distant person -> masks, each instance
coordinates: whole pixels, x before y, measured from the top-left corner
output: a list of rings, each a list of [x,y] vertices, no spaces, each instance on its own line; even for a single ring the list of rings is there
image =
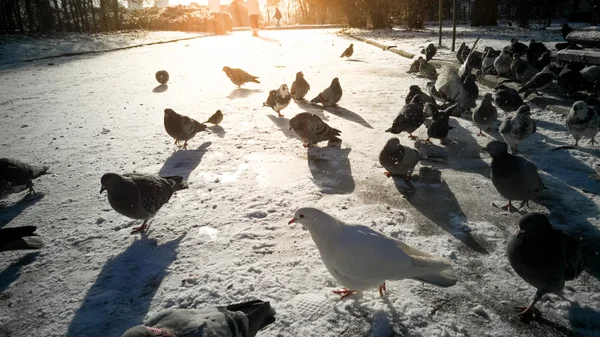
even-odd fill
[[[247,5],[250,23],[252,32],[252,36],[254,36],[258,37],[259,23],[260,11],[259,4],[258,0],[248,0]]]
[[[280,20],[282,19],[282,14],[278,8],[276,8],[274,17],[277,21],[276,28],[281,28]]]

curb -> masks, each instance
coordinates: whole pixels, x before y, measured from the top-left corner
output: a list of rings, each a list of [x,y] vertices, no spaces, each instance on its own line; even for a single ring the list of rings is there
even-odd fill
[[[372,45],[376,46],[383,49],[394,53],[406,58],[410,59],[414,58],[415,55],[394,47],[392,48],[376,41],[360,37],[350,34],[343,32],[341,34]]]
[[[215,34],[208,34],[206,35],[197,36],[175,39],[171,40],[151,42],[142,44],[135,45],[103,50],[84,51],[80,52],[64,53],[56,55],[47,56],[36,58],[23,60],[11,63],[5,64],[1,66],[7,65],[26,62],[31,62],[39,60],[51,59],[63,57],[69,57],[82,55],[102,53],[117,51],[135,48],[153,45],[163,44],[176,42],[195,39],[217,35]]]
[[[292,30],[315,29],[337,29],[346,28],[346,25],[336,24],[330,25],[299,25],[287,26],[283,26],[277,29],[276,26],[269,26],[258,29],[261,30]],[[233,27],[233,31],[248,31],[252,28],[248,27]]]

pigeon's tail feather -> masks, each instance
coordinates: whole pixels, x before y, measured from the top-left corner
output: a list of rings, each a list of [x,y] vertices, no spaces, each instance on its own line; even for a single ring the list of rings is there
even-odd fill
[[[237,304],[230,305],[225,308],[230,311],[240,311],[244,313],[248,319],[249,329],[247,337],[254,337],[258,331],[275,322],[275,310],[271,307],[269,302],[265,302],[260,300],[251,301]]]
[[[166,177],[162,177],[162,178],[166,179],[172,183],[173,188],[173,192],[175,192],[183,189],[187,189],[189,185],[188,184],[184,179],[182,176],[170,176]]]
[[[436,285],[442,287],[449,287],[454,285],[457,281],[456,275],[449,268],[437,274],[426,275],[412,278],[429,284]]]
[[[249,82],[260,83],[262,82],[258,81],[258,77],[254,77],[252,78],[251,78]]]
[[[320,93],[319,95],[312,99],[311,102],[314,103],[321,103],[325,101],[321,95]]]

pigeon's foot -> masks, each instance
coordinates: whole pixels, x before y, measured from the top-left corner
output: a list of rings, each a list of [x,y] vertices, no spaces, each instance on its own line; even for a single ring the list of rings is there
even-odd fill
[[[36,195],[36,193],[32,186],[31,187],[30,185],[29,190],[27,195],[29,196],[30,195]]]
[[[183,149],[187,150],[187,142],[186,140],[183,146]]]
[[[477,136],[484,137],[485,137],[485,133],[484,135],[482,131],[480,128],[479,134],[478,132]]]
[[[384,171],[384,175],[388,178],[391,178],[392,176],[392,174],[391,173],[386,171],[385,173]]]
[[[307,148],[311,146],[311,144],[309,143],[303,143],[303,147]]]
[[[178,145],[179,144],[179,140],[177,139],[175,139],[174,144],[174,145]]]
[[[592,139],[587,143],[593,145],[595,144],[598,144],[597,140],[596,142],[594,138],[590,138]]]
[[[383,296],[383,292],[386,292],[387,291],[386,287],[386,283],[385,282],[380,286],[379,287],[379,292],[380,296]]]
[[[147,224],[147,220],[145,220],[143,224],[141,226],[133,228],[130,234],[136,234],[144,231],[148,228]]]
[[[278,117],[284,117],[284,115],[278,112],[277,111]]]
[[[522,201],[520,205],[519,204],[519,209],[523,208],[523,206],[527,206],[528,209],[530,207],[527,199],[526,201]]]
[[[533,307],[516,307],[516,308],[519,312],[516,316],[519,320],[525,324],[529,324],[534,318],[542,316],[540,311],[537,308]]]
[[[358,291],[352,290],[350,290],[346,288],[342,288],[341,290],[334,290],[333,293],[338,295],[342,295],[340,299],[343,299],[357,292]]]
[[[410,133],[408,138],[412,140],[417,140],[418,138],[418,137],[411,134]]]
[[[432,144],[432,140],[431,142],[430,137],[428,137],[425,141],[425,143]]]
[[[492,203],[493,206],[501,209],[507,211],[512,212],[510,213],[517,211],[517,210],[512,204],[510,200],[509,200],[508,204],[504,206],[497,206],[496,204]]]

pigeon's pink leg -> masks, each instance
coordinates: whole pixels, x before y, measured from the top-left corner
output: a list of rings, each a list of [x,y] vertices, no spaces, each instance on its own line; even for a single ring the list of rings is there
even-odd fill
[[[508,210],[506,211],[512,212],[517,210],[512,204],[511,200],[509,200],[508,204],[504,206],[500,207],[499,208],[503,210]]]
[[[485,136],[480,128],[480,132],[476,135],[479,136],[484,136],[485,138]]]
[[[147,229],[147,221],[149,220],[145,220],[141,226],[133,228],[131,232],[131,234],[136,234],[142,232],[146,229]]]
[[[385,173],[384,171],[384,175],[388,178],[391,178],[392,176],[392,174],[391,173],[386,171]]]
[[[384,281],[383,285],[379,286],[379,292],[380,296],[383,296],[383,292],[387,291],[386,287],[386,283]]]
[[[413,133],[409,133],[409,139],[415,140],[419,138],[418,137],[413,135],[411,134]]]
[[[187,150],[187,142],[186,140],[183,146],[184,147],[182,148]]]
[[[341,290],[334,290],[333,293],[335,294],[342,295],[340,299],[343,299],[357,292],[358,291],[353,290],[350,290],[346,288],[342,288]]]
[[[178,139],[175,139],[174,145],[178,145],[179,141]]]

